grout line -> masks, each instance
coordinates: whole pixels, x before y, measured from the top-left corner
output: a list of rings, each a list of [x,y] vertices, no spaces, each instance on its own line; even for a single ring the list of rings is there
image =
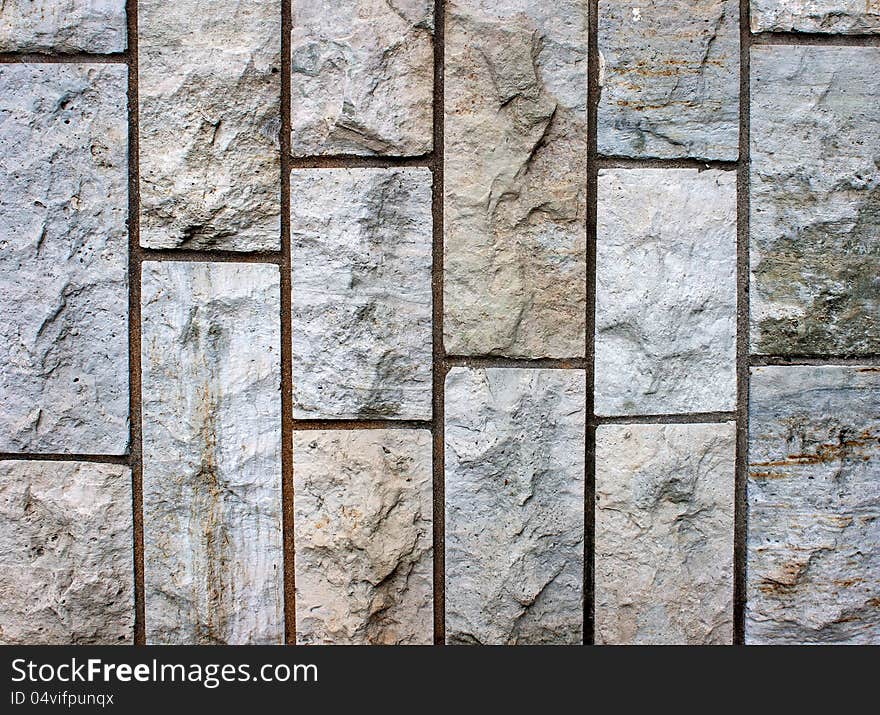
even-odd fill
[[[292,431],[352,430],[415,429],[431,429],[433,422],[428,420],[363,419],[359,418],[343,419],[309,419],[291,418]]]
[[[54,461],[77,462],[85,462],[103,464],[129,465],[131,461],[129,455],[83,454],[55,453],[28,453],[0,452],[0,461]]]
[[[846,35],[819,33],[781,32],[763,32],[749,34],[747,25],[740,29],[742,38],[750,35],[750,41],[744,45],[791,45],[796,46],[800,45],[827,46],[857,46],[876,47],[880,46],[880,35]]]
[[[865,356],[834,356],[800,355],[777,356],[765,355],[750,355],[749,360],[749,366],[781,366],[812,365],[876,365],[880,364],[880,356],[876,355]]]
[[[281,0],[282,23],[281,34],[280,154],[281,168],[280,176],[281,214],[280,288],[281,362],[281,407],[282,447],[281,452],[282,490],[283,582],[284,591],[285,644],[296,644],[295,536],[294,527],[293,432],[295,425],[292,409],[292,284],[291,261],[290,205],[291,81],[291,51],[292,9],[291,0]]]
[[[736,161],[712,160],[685,158],[668,159],[597,156],[596,163],[599,169],[615,168],[632,169],[646,169],[650,168],[663,169],[678,169],[695,168],[701,171],[709,169],[716,169],[730,171],[736,170],[738,165]]]
[[[416,156],[394,156],[384,155],[380,156],[366,155],[336,155],[301,157],[289,156],[289,148],[288,155],[289,166],[293,169],[323,169],[346,168],[396,168],[409,166],[420,167],[433,167],[433,154],[427,154]]]
[[[740,0],[740,105],[739,158],[737,184],[737,313],[736,369],[737,389],[735,464],[734,484],[733,603],[733,645],[744,644],[746,585],[747,493],[748,442],[749,352],[749,282],[750,278],[749,241],[750,102],[750,45],[752,37],[749,30],[750,14],[749,0]]]
[[[134,544],[135,614],[135,645],[146,644],[145,623],[144,533],[143,510],[143,485],[141,387],[141,314],[140,310],[141,292],[141,250],[139,246],[139,218],[138,51],[138,0],[127,0],[128,61],[129,203],[129,339],[130,441],[129,448],[132,473]]]
[[[0,64],[14,64],[18,63],[41,64],[80,63],[103,64],[110,64],[114,63],[123,64],[128,64],[131,48],[131,42],[127,52],[101,53],[103,54],[82,52],[62,53],[42,53],[8,52],[0,53]]]
[[[586,419],[585,434],[584,535],[584,609],[583,642],[587,645],[595,645],[595,504],[596,458],[595,373],[595,348],[597,255],[598,175],[600,164],[598,156],[598,108],[601,90],[599,82],[598,20],[598,0],[590,0],[588,11],[588,83],[587,121],[588,127],[587,170],[586,270],[585,313],[585,413]]]
[[[447,368],[456,367],[463,367],[473,369],[503,368],[540,369],[586,369],[588,361],[584,357],[574,358],[540,358],[536,359],[524,358],[511,358],[492,356],[450,356],[445,357]]]
[[[595,416],[594,421],[595,425],[632,424],[697,424],[720,423],[734,421],[738,413],[733,411],[722,412],[713,412],[669,414],[631,415]]]
[[[222,262],[257,263],[283,265],[283,253],[279,251],[267,252],[239,252],[231,250],[210,250],[206,249],[198,250],[174,248],[164,249],[140,248],[142,260],[149,261]]]
[[[444,351],[443,336],[444,205],[444,137],[445,123],[444,102],[445,36],[445,6],[443,0],[435,0],[434,25],[433,148],[431,166],[433,173],[432,198],[432,391],[433,547],[433,567],[434,645],[445,645],[445,419],[445,379],[448,368],[448,361]]]

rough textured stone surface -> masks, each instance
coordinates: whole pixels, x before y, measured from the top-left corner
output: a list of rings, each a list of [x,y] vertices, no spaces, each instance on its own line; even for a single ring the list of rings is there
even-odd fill
[[[0,466],[0,553],[4,554],[0,566],[0,645],[57,645],[120,644],[132,642],[134,622],[132,534],[132,503],[130,470],[127,466],[78,462],[36,461],[1,461]]]
[[[870,34],[880,32],[880,0],[750,0],[751,28],[753,32],[768,31],[794,31],[845,34]]]
[[[599,0],[599,36],[601,96],[598,111],[598,149],[600,154],[636,157],[685,157],[734,160],[738,157],[739,116],[739,3],[734,0],[635,0],[623,3],[616,0]]]
[[[127,172],[126,68],[122,66],[75,64],[7,64],[0,66],[0,278],[0,451],[124,454],[128,443],[128,393]]]
[[[722,424],[610,425],[597,428],[596,485],[596,554],[595,558],[596,642],[606,644],[691,645],[732,643],[733,629],[733,557],[735,424],[731,422]]]
[[[427,0],[314,0],[307,2],[293,2],[291,90],[291,150],[294,155],[305,156],[319,154],[356,154],[417,155],[429,152],[432,147],[433,65],[433,1]]]
[[[277,266],[259,264],[143,263],[142,310],[143,479],[145,552],[146,632],[148,642],[177,644],[244,643],[280,643],[283,638],[282,536],[281,527],[280,276]]]
[[[523,0],[455,0],[447,4],[445,42],[445,219],[444,336],[446,351],[453,354],[493,354],[529,357],[573,357],[583,355],[585,344],[585,240],[587,164],[587,0],[540,3]]]
[[[736,174],[731,171],[679,169],[601,170],[598,193],[596,350],[596,413],[605,415],[701,412],[734,409],[736,392]]]
[[[0,51],[49,52],[74,52],[81,51],[95,53],[120,52],[126,50],[126,0],[4,0],[0,5]]]
[[[446,379],[445,466],[446,488],[446,641],[458,644],[531,644],[580,643],[583,635],[583,612],[585,375],[581,370],[509,369],[472,370],[453,367]]]
[[[138,0],[140,173],[140,245],[153,248],[229,249],[239,251],[271,250],[280,248],[280,9],[276,0],[237,0],[206,4],[198,0]]]
[[[432,487],[431,434],[425,430],[356,430],[352,431],[303,431],[294,433],[294,451],[297,641],[306,644],[430,644],[433,639]]]
[[[880,351],[880,164],[877,149],[880,132],[880,48],[758,46],[751,51],[751,249],[751,351],[774,354],[865,354]]]
[[[301,418],[353,418],[364,417],[430,419],[432,372],[431,282],[432,248],[431,175],[426,168],[400,168],[392,169],[299,169],[291,173],[291,212],[293,308],[293,364],[294,416]]]
[[[753,368],[750,385],[746,641],[750,643],[880,643],[880,410],[880,367],[779,366]]]

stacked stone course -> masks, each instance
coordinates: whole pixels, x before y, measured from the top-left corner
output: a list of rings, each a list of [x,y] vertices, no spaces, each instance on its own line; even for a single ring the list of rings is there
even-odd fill
[[[858,0],[632,0],[308,0],[181,0],[7,0],[0,9],[0,576],[0,643],[581,644],[880,643],[880,4]]]

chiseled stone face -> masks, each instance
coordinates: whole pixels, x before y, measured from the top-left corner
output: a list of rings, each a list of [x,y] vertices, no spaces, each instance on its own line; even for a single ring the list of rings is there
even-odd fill
[[[433,0],[310,0],[292,2],[291,149],[295,156],[338,154],[421,155],[432,149],[433,77]]]
[[[739,118],[739,3],[734,0],[599,0],[598,35],[601,93],[598,111],[598,150],[600,154],[614,156],[735,160],[738,156]]]
[[[880,367],[837,366],[776,366],[753,368],[750,383],[746,642],[759,644],[836,643],[880,644],[880,403]]]
[[[294,433],[294,463],[297,641],[306,644],[429,644],[433,641],[432,483],[431,436],[428,430],[382,430],[365,429],[346,431],[299,431]]]
[[[585,270],[587,151],[587,0],[564,0],[554,3],[525,2],[521,0],[453,0],[446,7],[445,54],[444,340],[447,353],[460,355],[491,354],[524,357],[582,357],[585,346]]]
[[[151,248],[225,249],[239,251],[277,250],[280,246],[280,58],[281,12],[277,0],[233,0],[222,3],[207,3],[196,0],[138,0],[139,143],[140,171],[140,245]]]
[[[736,336],[736,174],[731,171],[684,169],[617,169],[600,171],[598,193],[595,412],[604,415],[681,413],[734,410],[736,390],[735,350]]]
[[[295,169],[291,175],[293,405],[295,418],[374,418],[431,419],[432,370],[432,301],[431,284],[432,250],[431,175],[427,168]]]
[[[750,0],[751,28],[752,32],[769,31],[791,31],[844,34],[869,34],[880,33],[880,0]]]
[[[127,233],[127,67],[104,64],[3,64],[0,73],[0,247],[0,451],[95,454],[123,454],[127,450],[129,425]]]
[[[143,459],[146,636],[149,643],[186,644],[280,643],[283,639],[281,497],[280,305],[277,265],[181,262],[145,262],[142,281]]]
[[[39,461],[0,461],[0,591],[0,645],[112,645],[132,643],[134,626],[131,475],[128,466],[79,462]]]
[[[581,370],[452,368],[446,379],[445,464],[446,492],[445,585],[447,642],[454,644],[577,644],[583,640],[583,593],[585,442],[585,375]]]
[[[731,422],[720,424],[651,424],[598,426],[596,438],[596,480],[595,595],[596,642],[603,644],[682,645],[731,644],[733,623],[733,548],[735,461],[735,424]]]
[[[0,51],[45,52],[74,52],[107,53],[124,51],[127,47],[126,22],[126,0],[3,0],[0,10]]]
[[[880,47],[758,46],[751,51],[751,166],[750,171],[751,351],[772,354],[871,354],[880,350],[880,170],[876,145],[880,132]]]

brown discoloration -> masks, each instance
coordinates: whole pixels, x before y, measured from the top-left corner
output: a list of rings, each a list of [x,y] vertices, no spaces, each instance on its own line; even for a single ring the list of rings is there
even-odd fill
[[[880,446],[880,437],[870,428],[860,433],[856,438],[845,439],[845,433],[841,433],[839,441],[835,443],[828,442],[818,445],[813,452],[790,454],[785,459],[757,462],[752,462],[749,466],[758,467],[784,467],[821,464],[839,461],[846,459],[859,459],[866,460],[871,459],[876,448]],[[784,474],[769,472],[750,472],[755,478],[780,478],[788,475]],[[871,450],[867,454],[862,450]]]
[[[193,560],[192,601],[196,606],[195,623],[197,644],[223,644],[228,642],[228,629],[229,613],[235,602],[234,578],[231,572],[231,561],[229,537],[224,521],[226,488],[218,471],[217,445],[218,441],[217,415],[219,410],[220,387],[217,372],[219,361],[218,343],[222,338],[222,329],[214,322],[207,331],[206,362],[207,377],[199,393],[198,415],[199,421],[199,442],[201,446],[201,460],[193,481],[188,529],[191,543],[196,552]]]

